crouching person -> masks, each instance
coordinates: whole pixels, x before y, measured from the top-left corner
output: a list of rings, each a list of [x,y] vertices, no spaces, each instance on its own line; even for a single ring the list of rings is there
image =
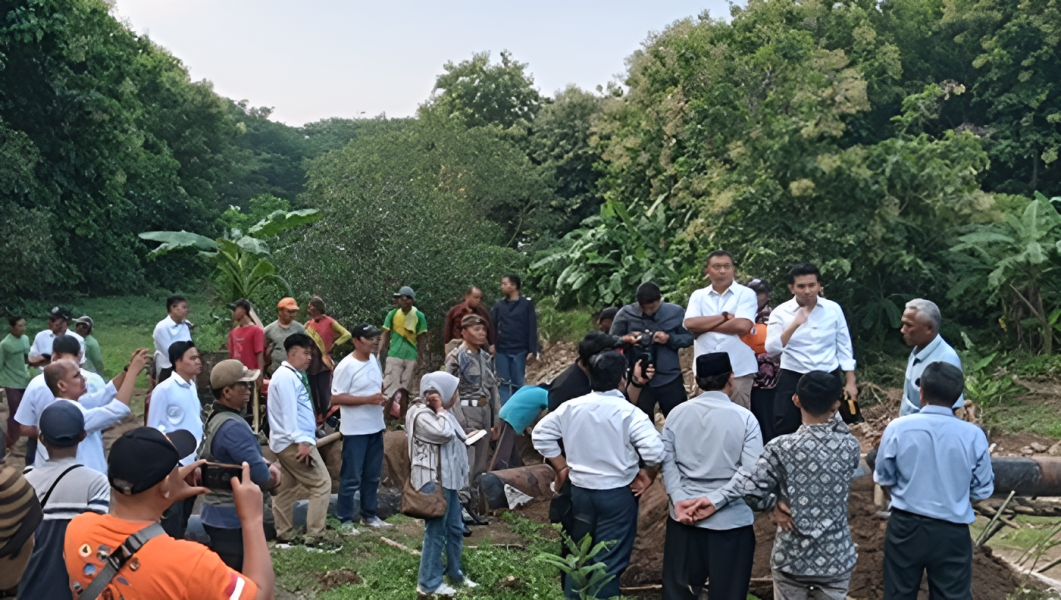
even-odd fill
[[[251,481],[264,491],[275,490],[280,481],[280,468],[278,463],[269,464],[262,456],[257,438],[243,416],[250,397],[251,387],[261,371],[248,369],[240,360],[228,359],[217,364],[210,373],[210,383],[215,400],[205,426],[198,458],[213,463],[249,465]],[[243,532],[232,491],[212,489],[203,499],[201,519],[205,531],[210,539],[209,547],[232,569],[241,572],[244,561]]]
[[[467,485],[469,469],[464,430],[450,411],[457,399],[458,378],[445,372],[434,372],[423,376],[420,387],[421,396],[408,411],[406,419],[411,467],[412,486],[426,493],[433,493],[436,485],[442,484],[447,508],[444,516],[425,521],[425,533],[417,586],[418,593],[451,596],[457,592],[443,581],[444,571],[452,584],[470,589],[478,586],[461,572],[461,558],[463,543],[463,525],[458,491]],[[443,548],[446,552],[447,564],[443,569],[442,560]]]
[[[590,382],[593,392],[565,403],[541,420],[531,433],[534,446],[549,462],[556,472],[555,490],[560,490],[569,475],[572,483],[572,537],[578,542],[588,533],[595,542],[615,542],[593,560],[605,564],[607,573],[613,577],[597,592],[596,598],[612,598],[620,595],[620,577],[628,566],[637,529],[638,499],[655,477],[654,470],[664,458],[664,444],[649,418],[620,392],[626,371],[626,359],[616,351],[607,351],[590,358]],[[580,590],[573,589],[571,577],[565,579],[565,596],[578,599]],[[565,456],[561,453],[560,442],[564,445]],[[643,462],[647,468],[638,467]]]
[[[261,490],[251,481],[249,464],[244,463],[242,479],[231,478],[233,498],[241,525],[245,555],[242,574],[231,569],[209,548],[194,542],[174,539],[166,534],[160,524],[161,515],[174,503],[207,492],[206,488],[190,486],[188,482],[202,463],[196,462],[181,468],[180,459],[195,451],[194,436],[180,429],[166,435],[154,428],[140,427],[123,435],[113,444],[108,462],[108,479],[111,487],[110,514],[85,513],[73,518],[68,525],[64,543],[65,564],[74,598],[166,598],[174,600],[261,600],[274,598],[274,576],[271,559],[264,535]]]

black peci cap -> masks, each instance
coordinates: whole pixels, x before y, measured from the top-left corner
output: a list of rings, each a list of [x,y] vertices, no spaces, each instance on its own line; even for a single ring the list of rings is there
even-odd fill
[[[711,377],[733,373],[730,359],[728,353],[722,352],[711,353],[703,354],[697,357],[695,363],[697,377]]]
[[[150,489],[165,479],[179,463],[181,458],[194,452],[197,444],[193,435],[187,431],[179,430],[165,434],[151,427],[140,427],[126,433],[116,440],[112,446],[108,461],[108,478],[112,487],[125,495],[134,495]]]

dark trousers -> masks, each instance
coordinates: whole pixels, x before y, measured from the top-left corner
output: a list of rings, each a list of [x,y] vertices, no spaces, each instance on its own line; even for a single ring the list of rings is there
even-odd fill
[[[701,592],[708,581],[708,600],[743,600],[747,598],[752,569],[755,546],[755,535],[752,525],[729,530],[713,530],[684,525],[668,517],[663,562],[663,600],[698,600],[701,596]]]
[[[507,421],[500,421],[502,425],[498,440],[488,470],[491,471],[502,470],[524,466],[524,463],[520,455],[517,443],[520,434]]]
[[[792,398],[795,393],[798,382],[803,374],[781,368],[779,372],[778,382],[774,389],[775,394],[774,401],[774,420],[773,433],[774,437],[794,433],[802,424],[802,416],[799,408],[794,405]]]
[[[973,546],[968,526],[922,516],[893,508],[887,527],[884,548],[884,600],[917,600],[923,572],[927,571],[930,600],[971,600]]]
[[[774,432],[775,410],[774,402],[775,400],[775,388],[767,389],[762,389],[753,387],[751,394],[751,410],[759,424],[764,444],[768,442],[775,437]]]
[[[5,446],[9,449],[13,447],[18,441],[20,437],[20,425],[14,418],[25,390],[13,388],[4,388],[9,414],[7,421]]]
[[[194,496],[183,501],[177,502],[172,505],[164,512],[161,520],[161,524],[165,532],[172,537],[176,539],[184,539],[188,521],[192,513],[195,500]]]
[[[213,527],[203,524],[204,529],[210,540],[209,548],[219,556],[228,567],[238,572],[242,572],[244,553],[242,528],[230,529]]]
[[[593,490],[572,486],[572,504],[573,524],[571,534],[576,543],[589,533],[595,546],[598,542],[611,541],[615,543],[595,556],[594,563],[605,563],[606,572],[614,577],[597,593],[596,598],[612,598],[620,596],[620,577],[628,566],[637,530],[638,510],[638,501],[629,486],[606,490]],[[565,582],[565,596],[574,599],[579,598],[578,590],[573,589],[573,580],[569,576]]]
[[[336,515],[342,523],[354,520],[353,507],[353,497],[356,492],[360,491],[360,516],[367,520],[377,516],[378,506],[378,488],[382,473],[384,451],[383,430],[373,434],[347,436],[343,438],[342,458]]]
[[[324,369],[316,374],[306,374],[310,385],[310,391],[315,413],[318,416],[327,413],[331,405],[331,394],[332,370]]]
[[[672,381],[658,387],[645,386],[641,391],[637,405],[650,419],[654,419],[654,412],[657,402],[664,417],[668,416],[671,410],[688,399],[682,376],[678,376]]]
[[[515,392],[525,384],[525,376],[527,356],[527,351],[514,354],[497,351],[495,358],[495,362],[499,384],[499,395],[501,404],[504,405]]]

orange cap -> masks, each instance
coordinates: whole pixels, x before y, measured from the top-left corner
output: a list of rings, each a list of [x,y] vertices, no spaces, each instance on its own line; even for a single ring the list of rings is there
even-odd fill
[[[294,298],[289,297],[285,297],[279,301],[277,305],[278,309],[299,310],[299,307],[297,303]]]

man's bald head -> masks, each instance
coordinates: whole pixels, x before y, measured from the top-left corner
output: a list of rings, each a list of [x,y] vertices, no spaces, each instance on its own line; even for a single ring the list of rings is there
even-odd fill
[[[76,400],[86,392],[85,382],[78,365],[73,359],[63,358],[44,367],[43,372],[46,385],[55,397]]]

